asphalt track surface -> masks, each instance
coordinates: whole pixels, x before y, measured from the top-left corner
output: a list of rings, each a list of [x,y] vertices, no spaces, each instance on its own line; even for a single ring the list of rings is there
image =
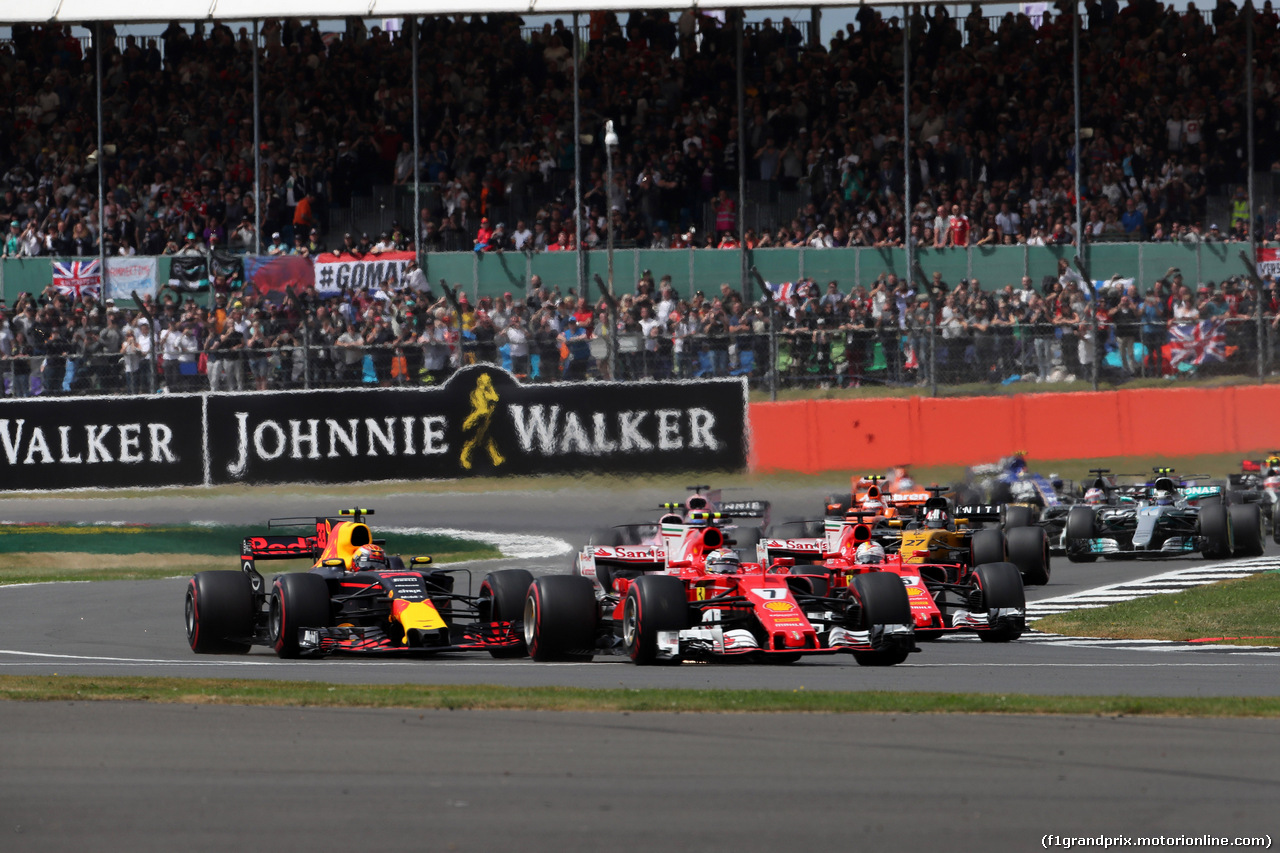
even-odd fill
[[[1280,726],[1273,721],[971,716],[546,713],[293,709],[115,703],[0,703],[0,845],[6,850],[225,850],[233,845],[269,849],[487,850],[516,845],[528,850],[769,850],[921,847],[986,851],[1039,848],[1044,836],[1278,836],[1274,805],[1280,794]],[[811,659],[791,666],[697,666],[640,669],[613,657],[575,665],[543,665],[471,655],[408,661],[359,660],[280,661],[264,650],[240,658],[192,656],[182,631],[183,578],[158,581],[0,587],[0,673],[314,679],[333,682],[1009,692],[1049,694],[1278,695],[1280,655],[1274,651],[1162,645],[1139,649],[1025,640],[1002,647],[955,639],[931,644],[898,668],[861,668],[845,657]],[[616,490],[409,495],[363,499],[358,488],[344,494],[187,499],[163,494],[141,499],[0,499],[0,518],[16,521],[209,521],[257,523],[272,515],[327,514],[344,505],[375,506],[377,525],[530,532],[578,544],[593,527],[652,518],[655,503],[678,496],[621,483]],[[1054,564],[1053,582],[1028,596],[1040,600],[1203,563],[1184,559],[1155,563]],[[809,514],[825,488],[771,491],[776,517]],[[567,555],[475,565],[475,579],[498,565],[563,572]]]

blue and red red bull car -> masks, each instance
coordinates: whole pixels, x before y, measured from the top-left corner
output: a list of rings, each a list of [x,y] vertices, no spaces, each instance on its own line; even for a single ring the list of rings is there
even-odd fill
[[[433,567],[430,556],[403,557],[386,553],[382,539],[375,539],[365,519],[373,510],[341,510],[339,517],[272,519],[267,530],[299,527],[305,532],[289,535],[270,533],[243,539],[239,570],[198,572],[188,583],[185,604],[186,631],[190,647],[197,653],[244,654],[254,645],[271,646],[280,657],[320,656],[333,653],[418,654],[457,651],[487,651],[495,657],[518,657],[526,654],[520,619],[532,576],[527,570],[504,570],[486,574],[477,595],[454,592],[455,576],[468,570]],[[257,568],[262,561],[309,560],[310,571],[277,575],[269,584]]]

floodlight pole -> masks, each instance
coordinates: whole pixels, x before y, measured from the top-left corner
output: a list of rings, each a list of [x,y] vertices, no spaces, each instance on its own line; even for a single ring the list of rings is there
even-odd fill
[[[259,21],[255,19],[253,25],[252,58],[253,98],[254,170],[253,195],[255,204],[254,219],[254,255],[261,255],[261,231],[262,227],[261,194],[260,188],[262,171],[261,162],[259,61]]]
[[[619,142],[612,119],[606,122],[604,138],[607,157],[607,180],[606,203],[608,210],[606,215],[607,235],[608,290],[609,294],[608,305],[608,359],[610,379],[616,381],[617,341],[617,305],[615,297],[614,268],[614,236],[612,195],[613,191],[613,153]]]
[[[1264,301],[1262,283],[1256,275],[1256,266],[1258,258],[1255,228],[1255,191],[1254,84],[1254,46],[1255,12],[1252,0],[1246,0],[1246,56],[1245,60],[1247,127],[1247,174],[1248,216],[1247,224],[1250,256],[1254,266],[1256,298],[1257,376],[1260,383],[1265,375],[1265,327],[1263,313]]]
[[[413,203],[415,260],[420,270],[423,262],[420,185],[420,130],[419,99],[418,20],[415,14],[410,20],[411,58],[412,68],[411,73],[413,106],[412,110],[413,142]]]
[[[97,110],[97,137],[98,207],[100,276],[103,285],[101,294],[102,300],[106,299],[107,275],[105,249],[106,230],[105,215],[105,181],[103,116],[102,61],[103,50],[102,25],[99,21],[95,26],[95,51],[96,71],[95,75]]]
[[[573,15],[572,34],[573,45],[572,54],[573,59],[574,159],[574,189],[575,199],[574,216],[577,289],[584,302],[587,294],[583,238],[583,221],[581,178],[582,174],[581,157],[582,140],[580,98],[580,46],[578,14],[576,11]]]

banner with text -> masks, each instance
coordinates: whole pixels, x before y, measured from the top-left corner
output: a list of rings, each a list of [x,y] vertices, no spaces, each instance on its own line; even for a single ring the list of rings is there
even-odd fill
[[[154,257],[134,256],[136,257],[110,257],[106,259],[107,278],[105,298],[120,300],[130,300],[135,291],[140,297],[155,296],[158,289],[157,275],[158,259]]]
[[[742,470],[747,464],[747,388],[743,378],[685,382],[521,384],[510,374],[488,364],[465,368],[440,387],[156,395],[147,397],[0,399],[0,491],[143,487],[233,483],[343,483],[395,479],[427,479],[560,473],[664,473]]]
[[[344,253],[324,253],[316,256],[314,262],[314,279],[317,292],[322,296],[332,296],[344,290],[394,290],[405,286],[408,264],[416,258],[412,251],[388,251],[380,254],[370,254],[359,257]]]
[[[0,491],[200,485],[204,480],[200,395],[142,397],[0,400]]]
[[[208,399],[208,442],[212,483],[351,482],[370,480],[588,472],[606,473],[740,470],[747,460],[746,385],[741,379],[696,382],[519,384],[510,373],[488,366],[474,366],[459,372],[439,389],[383,389],[210,395]]]

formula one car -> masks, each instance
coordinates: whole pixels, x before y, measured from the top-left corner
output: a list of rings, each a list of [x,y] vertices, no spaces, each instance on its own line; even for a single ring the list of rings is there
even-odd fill
[[[905,563],[959,564],[973,568],[986,563],[1009,562],[1017,566],[1025,585],[1043,585],[1049,582],[1051,567],[1048,540],[1044,530],[1034,525],[1034,514],[1022,508],[990,505],[955,505],[945,494],[951,487],[934,485],[925,488],[929,496],[913,515],[893,517],[874,515],[869,519],[872,538],[890,554],[898,554]],[[766,562],[777,556],[790,557],[799,562],[817,559],[826,546],[825,539],[816,536],[784,537],[771,535],[760,543],[758,558]],[[840,524],[844,519],[828,519],[827,523]],[[852,515],[862,514],[865,510],[853,510]]]
[[[815,592],[810,584],[790,574],[794,561],[782,558],[769,565],[742,561],[728,545],[729,516],[698,511],[683,519],[672,514],[662,519],[663,550],[620,567],[616,553],[601,561],[584,551],[577,563],[578,574],[541,576],[530,587],[523,616],[526,645],[534,660],[586,660],[597,654],[626,654],[637,664],[678,663],[684,660],[758,660],[790,664],[803,656],[849,652],[860,665],[895,665],[915,649],[912,613],[905,588],[896,577],[881,573],[858,576],[839,590]]]
[[[1265,550],[1259,505],[1250,503],[1227,505],[1223,503],[1223,487],[1215,485],[1199,485],[1206,475],[1176,476],[1172,468],[1155,468],[1155,478],[1145,483],[1113,488],[1107,502],[1099,505],[1083,504],[1072,507],[1068,516],[1065,534],[1066,554],[1074,562],[1092,562],[1099,557],[1168,557],[1198,552],[1209,558],[1225,558],[1233,556],[1261,556]]]
[[[974,631],[985,642],[1009,642],[1021,636],[1025,629],[1025,592],[1018,566],[1002,561],[967,565],[963,563],[927,563],[905,557],[902,551],[890,555],[873,539],[872,519],[855,510],[842,520],[828,519],[826,536],[820,562],[806,565],[796,564],[791,573],[806,580],[814,594],[829,595],[860,576],[877,571],[899,579],[907,591],[918,639],[930,639],[951,631]]]
[[[824,509],[824,517],[842,517],[850,511],[860,509],[866,504],[882,504],[887,517],[913,514],[930,496],[929,492],[920,489],[910,477],[905,466],[897,466],[884,475],[868,474],[852,478],[851,491],[846,494],[836,494],[828,496]]]
[[[499,658],[525,656],[525,647],[520,618],[532,575],[526,570],[502,570],[485,575],[477,596],[454,593],[455,575],[468,570],[432,568],[429,555],[405,559],[387,554],[364,520],[374,510],[344,509],[338,518],[287,518],[268,521],[268,529],[299,527],[311,531],[305,535],[268,534],[243,539],[240,570],[198,572],[188,583],[185,606],[187,639],[196,653],[244,654],[254,645],[270,645],[282,659],[342,653],[429,653],[482,649]],[[312,562],[310,571],[277,575],[269,586],[257,568],[257,562],[303,558]]]
[[[1260,509],[1264,530],[1271,530],[1274,541],[1280,544],[1280,451],[1272,451],[1264,460],[1243,460],[1241,473],[1228,475],[1228,496],[1230,504],[1245,503],[1256,504]]]

